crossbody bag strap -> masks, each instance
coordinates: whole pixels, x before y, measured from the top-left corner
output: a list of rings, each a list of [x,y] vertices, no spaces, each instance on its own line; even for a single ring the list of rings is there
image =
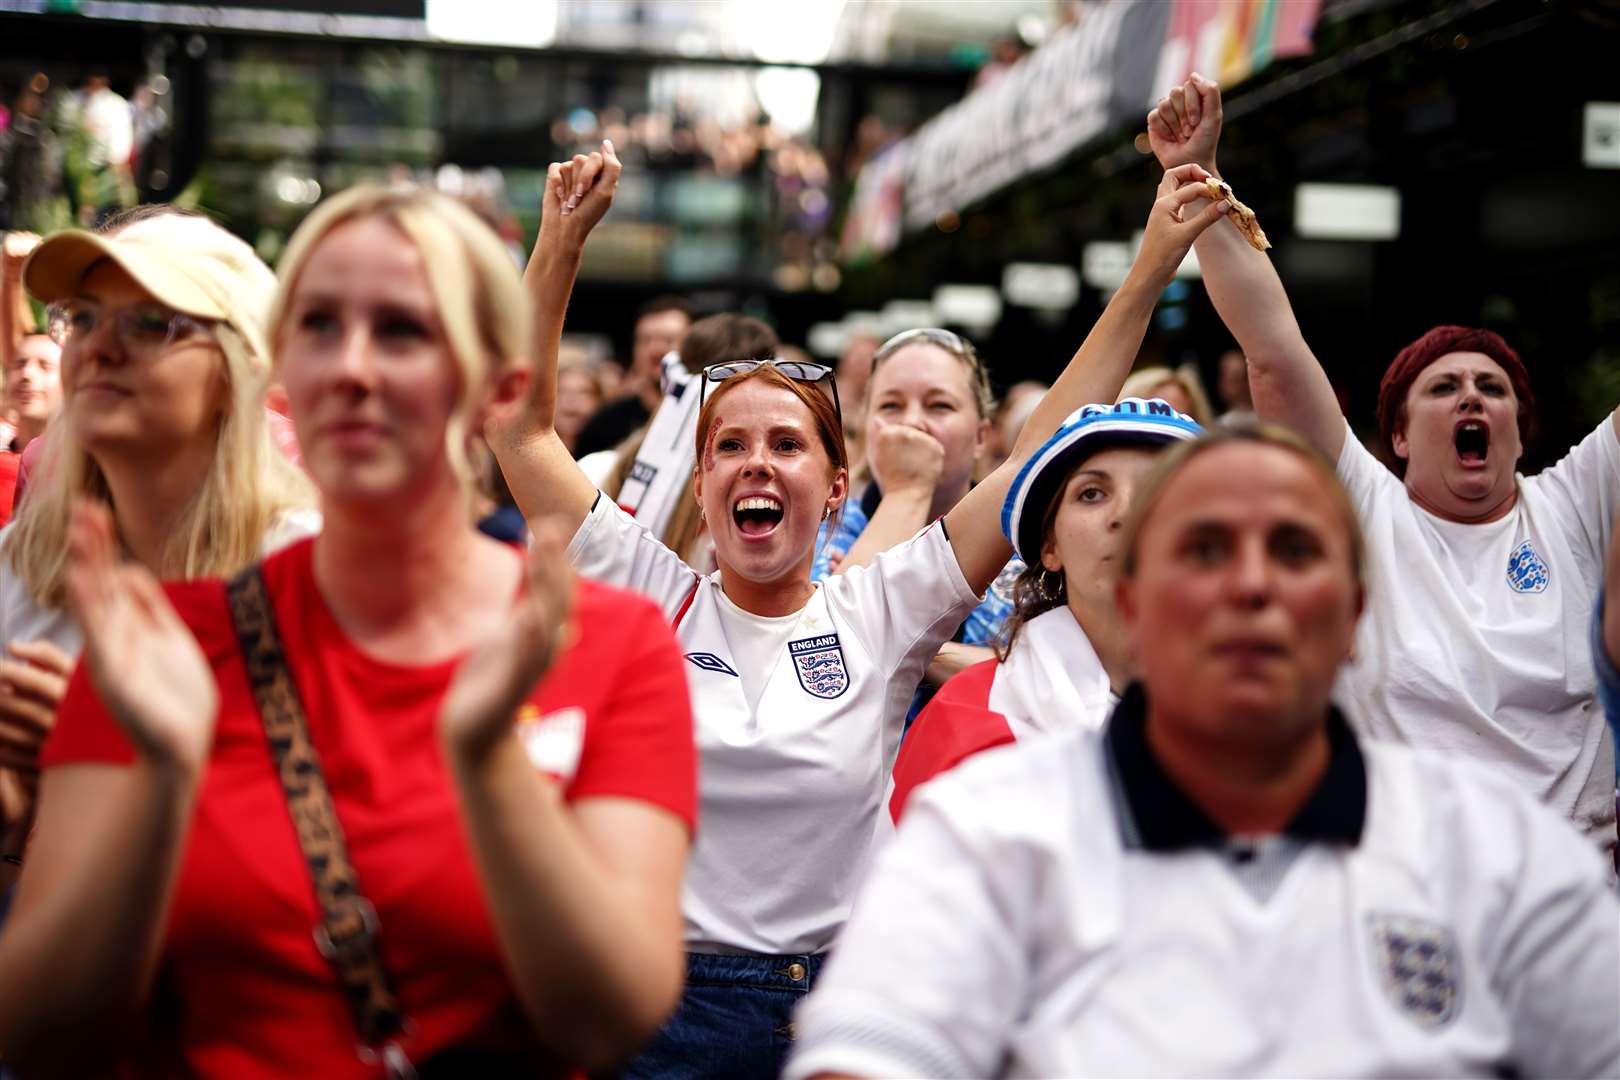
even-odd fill
[[[304,858],[312,878],[322,921],[313,929],[317,947],[332,966],[354,1013],[363,1048],[388,1060],[391,1075],[398,1075],[403,1056],[393,1038],[403,1031],[406,1021],[377,948],[378,919],[374,906],[362,894],[335,809],[277,631],[264,578],[259,566],[252,566],[227,583],[229,609],[246,670]]]

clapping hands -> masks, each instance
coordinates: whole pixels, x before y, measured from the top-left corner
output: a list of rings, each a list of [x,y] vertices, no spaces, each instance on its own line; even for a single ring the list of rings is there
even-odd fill
[[[515,714],[567,645],[575,578],[566,551],[566,533],[559,524],[543,520],[532,527],[533,543],[527,557],[528,589],[500,630],[474,648],[460,665],[441,706],[441,735],[450,751],[465,758],[483,756],[513,729]]]
[[[70,566],[67,581],[70,605],[85,635],[85,657],[96,689],[141,758],[165,766],[178,766],[200,774],[211,750],[219,703],[215,677],[191,630],[179,618],[155,577],[144,566],[119,559],[112,517],[105,505],[82,499],[74,506],[69,532]]]

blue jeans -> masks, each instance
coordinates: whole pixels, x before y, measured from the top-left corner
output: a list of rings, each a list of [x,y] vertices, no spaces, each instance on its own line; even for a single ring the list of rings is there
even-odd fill
[[[771,1080],[779,1075],[793,1041],[792,1012],[810,989],[823,961],[823,955],[731,955],[688,953],[686,988],[677,1010],[639,1057],[625,1067],[622,1080]]]

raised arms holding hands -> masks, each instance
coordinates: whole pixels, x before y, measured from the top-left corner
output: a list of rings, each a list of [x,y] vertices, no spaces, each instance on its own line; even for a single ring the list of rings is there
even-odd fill
[[[1344,423],[1330,381],[1303,337],[1282,284],[1268,256],[1252,248],[1235,227],[1203,231],[1196,244],[1205,286],[1212,302],[1248,358],[1253,403],[1260,417],[1295,429],[1332,460],[1336,460],[1344,438]],[[1193,162],[1216,176],[1216,153],[1223,120],[1219,86],[1195,72],[1183,85],[1173,88],[1148,115],[1148,135],[1159,164],[1171,170]]]
[[[1143,241],[1129,274],[1065,369],[1030,416],[1006,461],[946,514],[946,528],[967,582],[981,594],[1005,564],[1012,550],[1000,532],[1000,507],[1019,469],[1073,411],[1090,402],[1114,401],[1137,355],[1155,304],[1197,238],[1210,232],[1229,232],[1246,246],[1235,230],[1210,230],[1228,209],[1224,203],[1211,203],[1202,181],[1210,175],[1201,165],[1189,162],[1166,171],[1147,221]]]

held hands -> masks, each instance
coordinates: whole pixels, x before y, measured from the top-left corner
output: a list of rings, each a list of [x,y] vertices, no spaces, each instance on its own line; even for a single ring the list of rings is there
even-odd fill
[[[548,169],[542,204],[542,222],[536,250],[548,252],[561,250],[575,255],[583,250],[588,235],[601,220],[611,205],[623,167],[610,141],[604,140],[601,149],[588,155],[576,155],[571,161],[551,164]]]
[[[527,558],[528,588],[502,629],[474,648],[460,665],[440,709],[441,736],[452,757],[477,760],[488,754],[513,727],[515,714],[567,645],[575,582],[566,551],[566,536],[560,524],[543,520],[533,526],[534,541]]]
[[[211,750],[219,702],[215,677],[191,630],[180,620],[155,578],[144,566],[119,561],[111,515],[104,505],[81,498],[73,509],[68,540],[70,563],[67,579],[70,606],[85,634],[85,656],[96,689],[141,758],[153,763],[201,772]]]
[[[1193,163],[1200,165],[1212,175],[1216,175],[1216,152],[1222,125],[1222,110],[1218,84],[1194,72],[1184,84],[1171,89],[1148,114],[1148,133],[1150,144],[1161,166],[1168,170],[1184,164]]]
[[[943,469],[945,453],[942,443],[924,431],[903,423],[881,423],[877,427],[868,455],[870,469],[881,491],[888,493],[910,490],[928,493],[930,499]]]
[[[1230,203],[1225,199],[1199,207],[1195,201],[1201,199],[1210,200],[1210,192],[1203,182],[1211,175],[1199,165],[1190,163],[1175,167],[1165,173],[1158,190],[1158,196],[1150,212],[1141,246],[1131,273],[1147,275],[1148,281],[1159,289],[1168,284],[1198,236],[1230,210]]]

